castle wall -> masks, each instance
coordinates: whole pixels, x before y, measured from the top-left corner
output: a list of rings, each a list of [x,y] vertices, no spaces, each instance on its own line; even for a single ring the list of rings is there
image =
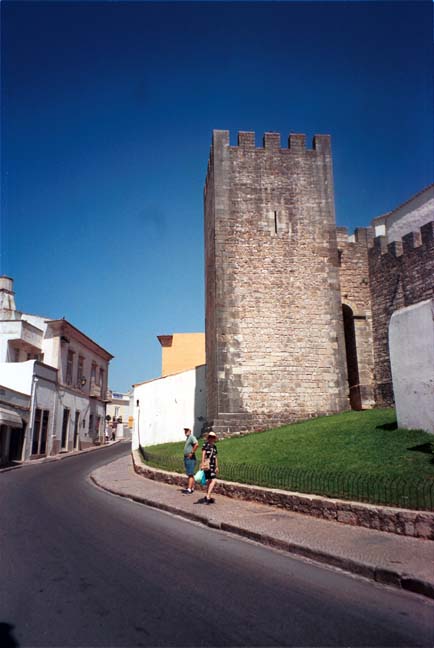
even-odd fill
[[[335,223],[331,151],[329,136],[315,136],[313,150],[306,150],[304,135],[290,135],[288,148],[281,148],[279,134],[265,133],[263,148],[256,148],[254,133],[239,133],[237,147],[230,146],[228,131],[214,131],[205,194],[206,313],[208,416],[209,424],[221,435],[247,430],[264,429],[287,422],[348,409],[348,390]]]
[[[369,252],[369,269],[372,305],[373,322],[376,402],[380,405],[392,405],[394,399],[389,354],[388,329],[391,316],[395,310],[434,297],[434,222],[429,222],[416,232],[411,232],[398,241],[387,244],[385,237],[377,237],[374,241],[374,246]]]
[[[347,228],[337,227],[337,240],[340,265],[339,269],[342,303],[351,309],[352,325],[354,329],[355,342],[351,357],[347,359],[349,367],[349,377],[350,401],[354,409],[360,409],[371,408],[374,404],[374,381],[373,374],[374,368],[372,330],[372,319],[371,300],[369,279],[368,244],[373,234],[372,230],[367,228],[357,228],[354,237],[349,238]]]

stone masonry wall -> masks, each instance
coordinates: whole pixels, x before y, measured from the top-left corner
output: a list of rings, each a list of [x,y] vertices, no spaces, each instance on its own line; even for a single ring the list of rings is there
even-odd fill
[[[208,423],[220,435],[263,429],[293,421],[348,409],[348,390],[336,236],[330,140],[328,136],[315,136],[312,150],[306,149],[304,135],[290,135],[288,148],[281,148],[279,134],[265,133],[263,148],[256,148],[254,133],[238,133],[238,147],[230,146],[228,131],[214,131],[205,194],[206,317],[207,357]]]
[[[366,409],[374,406],[374,382],[373,373],[374,367],[373,354],[371,297],[369,283],[368,243],[372,240],[373,234],[371,228],[357,228],[353,240],[349,238],[347,228],[337,227],[337,237],[340,266],[339,270],[342,301],[350,310],[351,320],[350,324],[353,328],[355,340],[355,347],[353,351],[353,357],[349,359],[349,364],[354,363],[353,372],[349,366],[350,401],[354,409]],[[354,376],[352,381],[352,372]]]
[[[376,398],[377,405],[393,405],[393,389],[389,356],[388,329],[391,316],[395,310],[434,297],[434,221],[423,226],[419,231],[408,234],[400,241],[396,241],[387,245],[385,237],[377,237],[374,241],[374,246],[369,252],[369,267],[373,322]]]

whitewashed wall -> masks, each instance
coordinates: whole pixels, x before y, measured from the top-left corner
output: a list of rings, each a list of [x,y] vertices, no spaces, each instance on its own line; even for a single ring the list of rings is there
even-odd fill
[[[11,389],[24,394],[29,395],[31,394],[35,360],[32,360],[20,363],[0,362],[0,384]]]
[[[389,328],[389,343],[393,385],[398,423],[399,427],[425,430],[434,434],[434,300],[432,299],[395,311],[392,316]]]
[[[206,414],[205,364],[193,369],[134,386],[134,402],[136,406],[134,416],[134,431],[132,441],[135,450],[139,445],[146,446],[169,442],[180,441],[184,439],[183,427],[190,427],[196,436],[200,435]]]

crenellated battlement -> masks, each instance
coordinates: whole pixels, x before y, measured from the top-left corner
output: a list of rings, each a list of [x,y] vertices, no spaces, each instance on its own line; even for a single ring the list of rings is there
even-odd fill
[[[389,254],[397,258],[403,255],[411,254],[416,249],[421,247],[428,248],[433,247],[434,243],[434,221],[427,223],[417,230],[407,234],[401,239],[388,244],[386,236],[378,236],[373,239],[373,245],[371,249],[371,254],[376,255],[384,255]]]
[[[389,353],[389,323],[393,312],[400,308],[421,302],[434,297],[434,220],[388,244],[386,236],[378,236],[374,239],[373,246],[369,251],[369,276],[371,295],[373,322],[376,392],[376,402],[381,405],[391,405],[394,398]]]
[[[231,150],[238,149],[246,151],[278,151],[282,152],[287,151],[294,153],[301,153],[305,151],[313,151],[320,154],[330,154],[331,150],[331,140],[330,135],[314,135],[312,142],[312,148],[306,148],[306,134],[291,133],[288,138],[286,147],[282,147],[280,133],[274,132],[267,132],[263,134],[262,147],[256,147],[256,134],[252,131],[239,131],[237,138],[237,146],[230,146],[230,132],[227,130],[213,130],[213,147],[220,146],[229,146]]]
[[[367,247],[371,247],[374,237],[374,232],[372,227],[360,227],[355,229],[353,234],[349,234],[348,228],[339,226],[336,230],[337,241],[338,247],[347,244],[358,244]]]

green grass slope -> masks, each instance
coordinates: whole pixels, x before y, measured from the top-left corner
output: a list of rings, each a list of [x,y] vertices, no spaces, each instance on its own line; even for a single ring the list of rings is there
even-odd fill
[[[382,477],[408,479],[422,478],[434,481],[434,465],[431,444],[434,440],[433,436],[423,431],[397,429],[395,411],[391,409],[375,409],[361,412],[353,411],[331,416],[314,419],[263,432],[225,439],[218,442],[219,459],[223,468],[225,462],[233,464],[248,464],[254,466],[270,466],[318,472],[349,473]],[[152,454],[160,458],[182,456],[184,441],[145,448]]]

